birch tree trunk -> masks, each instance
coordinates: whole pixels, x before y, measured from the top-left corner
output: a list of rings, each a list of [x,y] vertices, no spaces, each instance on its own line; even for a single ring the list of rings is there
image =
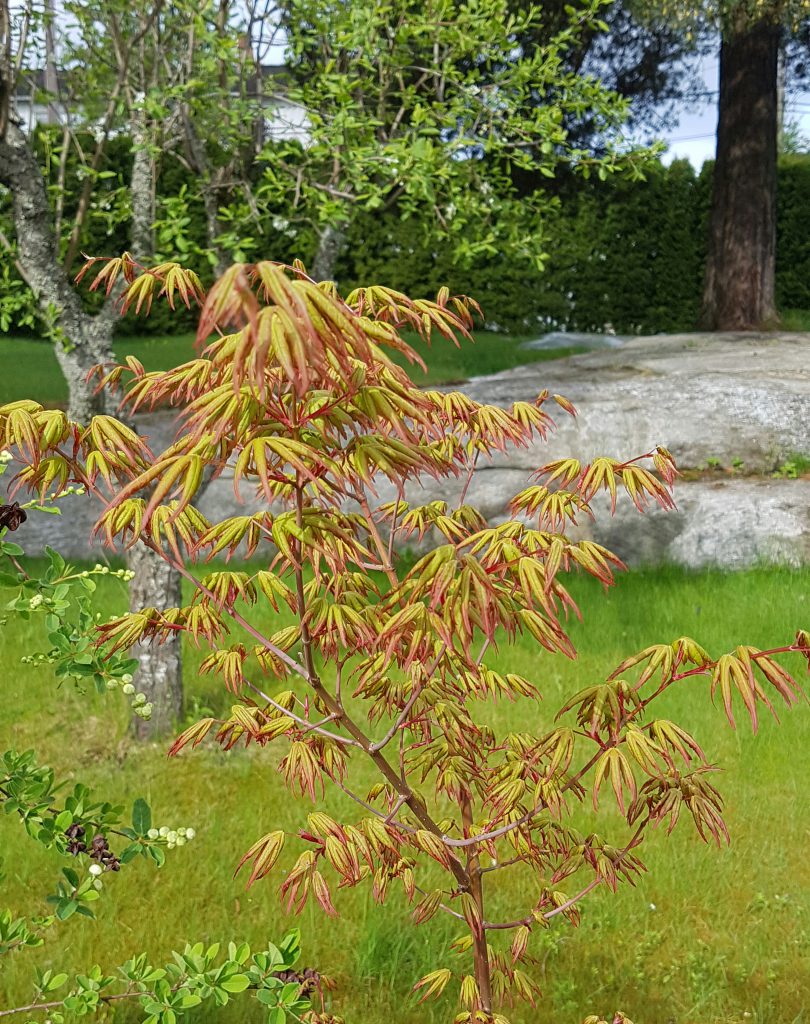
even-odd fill
[[[218,191],[205,146],[198,133],[188,109],[183,108],[183,120],[187,153],[190,164],[199,177],[201,192],[205,214],[207,246],[215,256],[214,270],[217,277],[221,277],[230,264],[229,260],[217,241],[222,232],[219,215]]]
[[[172,729],[183,710],[182,654],[180,637],[173,635],[162,644],[140,643],[132,652],[139,662],[133,681],[137,690],[144,693],[153,708],[150,720],[132,718],[132,731],[139,739],[150,739],[164,734]],[[147,260],[154,252],[154,160],[147,146],[147,136],[143,124],[136,120],[133,136],[135,147],[131,182],[132,226],[131,243],[135,259]],[[130,587],[130,611],[139,611],[145,607],[165,608],[179,606],[181,602],[181,579],[179,573],[157,554],[139,543],[128,554],[128,567],[134,574]]]
[[[94,387],[86,382],[86,374],[94,365],[112,359],[112,331],[118,315],[116,304],[109,301],[97,316],[86,314],[69,278],[60,263],[53,228],[53,217],[40,167],[25,135],[11,117],[4,138],[0,143],[0,184],[10,189],[19,263],[44,315],[59,325],[55,352],[69,389],[69,416],[77,422],[87,424],[94,415],[105,411],[105,395],[94,395]],[[140,661],[135,683],[153,705],[153,717],[149,722],[137,721],[136,734],[144,738],[168,730],[182,710],[182,677],[179,645],[173,640],[161,646],[143,646],[135,652]],[[165,607],[179,603],[180,576],[155,554],[143,548],[132,556],[130,566],[137,573],[131,584],[131,607]],[[153,172],[152,158],[146,146],[139,146],[135,154],[132,181],[133,226],[132,249],[138,256],[147,257],[153,252],[152,232]]]
[[[337,262],[342,253],[346,243],[345,229],[329,225],[319,231],[316,253],[309,271],[311,277],[316,281],[334,280]]]
[[[142,643],[131,653],[140,661],[134,677],[135,688],[146,694],[148,702],[153,704],[152,717],[147,721],[133,717],[131,731],[138,739],[149,739],[165,734],[174,728],[183,711],[182,662],[181,645],[175,635],[162,644]],[[129,551],[128,566],[135,574],[130,584],[130,609],[139,611],[146,607],[178,607],[181,603],[181,578],[178,572],[151,550],[139,543]]]
[[[12,116],[8,120],[5,137],[0,143],[0,183],[10,191],[19,265],[45,317],[58,325],[55,353],[69,388],[69,416],[84,424],[94,415],[105,410],[105,396],[94,394],[94,386],[87,383],[86,376],[93,365],[111,359],[112,331],[118,314],[111,302],[96,317],[86,313],[68,277],[59,262],[56,241],[52,228],[53,217],[41,171],[27,138]]]

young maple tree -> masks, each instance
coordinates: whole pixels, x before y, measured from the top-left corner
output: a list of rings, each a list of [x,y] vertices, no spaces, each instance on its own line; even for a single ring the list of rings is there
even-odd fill
[[[31,401],[0,407],[0,440],[23,464],[18,485],[42,492],[80,483],[104,504],[97,527],[112,547],[144,542],[182,572],[194,591],[188,606],[126,613],[99,626],[99,644],[110,654],[178,633],[211,647],[201,670],[219,674],[237,701],[226,719],[205,718],[184,731],[170,748],[173,755],[213,734],[224,748],[254,742],[271,752],[292,793],[311,798],[334,785],[360,808],[351,821],[313,812],[297,834],[273,830],[241,857],[252,885],[270,873],[287,844],[296,848],[280,889],[287,906],[300,911],[310,897],[335,916],[332,890],[368,881],[378,902],[401,885],[419,925],[444,912],[462,929],[454,948],[471,968],[438,967],[414,986],[425,999],[456,983],[462,1007],[456,1022],[505,1022],[503,1007],[539,996],[531,971],[532,935],[559,916],[577,924],[582,899],[602,884],[613,890],[643,870],[639,849],[653,826],[671,832],[684,808],[704,842],[728,839],[712,766],[697,741],[677,723],[651,715],[651,705],[672,686],[706,682],[732,724],[739,699],[756,729],[758,710],[797,702],[802,690],[776,658],[791,651],[810,657],[810,634],[770,651],[744,645],[715,658],[690,637],[655,645],[626,659],[608,678],[573,695],[553,721],[539,709],[536,681],[491,667],[491,653],[528,633],[544,651],[575,657],[564,621],[577,608],[564,580],[578,569],[609,585],[621,561],[598,544],[565,535],[599,491],[625,492],[641,512],[651,501],[669,509],[676,470],[664,447],[627,461],[565,459],[541,467],[511,502],[512,520],[493,527],[466,501],[467,487],[478,465],[510,446],[526,446],[552,429],[549,402],[572,414],[565,399],[545,393],[507,409],[482,404],[457,391],[420,390],[390,358],[391,351],[420,362],[400,334],[403,328],[456,340],[468,338],[477,304],[464,297],[417,301],[382,287],[359,288],[343,300],[331,283],[316,284],[302,269],[268,262],[234,266],[204,296],[196,278],[173,263],[146,271],[127,257],[103,262],[94,284],[109,287],[124,275],[124,305],[150,306],[153,296],[202,302],[198,357],[170,371],[147,372],[137,360],[99,371],[100,386],[123,389],[122,405],[131,413],[165,402],[179,408],[176,442],[154,454],[145,439],[107,415],[80,425]],[[211,523],[192,504],[202,478],[228,468],[236,489],[252,488],[260,510]],[[487,890],[502,869],[518,863],[531,871],[525,904],[500,921],[488,911]],[[590,794],[596,811],[603,787],[611,792],[625,825],[610,839],[576,828],[577,807]],[[497,734],[488,723],[487,702],[502,698],[526,702],[526,730]],[[461,504],[413,504],[422,477],[463,480]],[[398,547],[430,531],[438,543],[413,565],[396,560]],[[237,568],[195,573],[193,565],[238,554],[261,560]],[[356,791],[361,761],[377,774],[370,791]],[[384,481],[396,496],[382,502],[377,489]]]

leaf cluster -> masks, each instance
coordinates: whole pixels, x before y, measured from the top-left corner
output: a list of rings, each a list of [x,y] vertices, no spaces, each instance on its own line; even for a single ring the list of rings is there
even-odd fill
[[[459,924],[455,968],[441,967],[416,986],[423,996],[437,995],[452,983],[462,1005],[457,1022],[504,1020],[500,1008],[538,998],[530,940],[560,917],[577,924],[582,900],[596,888],[633,884],[645,867],[639,850],[655,825],[672,830],[683,813],[703,840],[720,843],[728,835],[711,763],[695,738],[676,723],[654,715],[649,707],[669,689],[703,686],[733,725],[738,701],[756,729],[759,712],[797,703],[802,690],[778,659],[785,653],[808,653],[808,634],[771,651],[744,645],[714,656],[689,637],[658,644],[627,659],[603,681],[591,681],[552,717],[540,704],[543,668],[550,656],[577,656],[566,625],[577,609],[567,578],[581,571],[610,586],[622,562],[606,549],[573,533],[580,522],[594,515],[595,496],[670,509],[676,470],[669,452],[660,446],[634,459],[560,459],[539,467],[511,502],[512,519],[492,525],[467,498],[475,471],[514,447],[538,451],[559,413],[574,414],[569,401],[547,393],[503,407],[477,402],[462,392],[419,390],[390,358],[392,349],[416,358],[399,333],[404,328],[460,345],[469,335],[476,304],[444,290],[428,302],[374,285],[341,297],[332,283],[314,283],[302,267],[263,262],[232,267],[202,299],[197,358],[173,370],[147,373],[136,361],[98,371],[101,385],[121,389],[123,406],[133,412],[165,401],[178,409],[178,437],[161,453],[105,416],[83,425],[57,419],[34,404],[0,407],[0,440],[23,465],[18,483],[37,490],[55,459],[64,485],[80,484],[102,503],[97,528],[111,546],[144,543],[173,564],[193,588],[184,607],[139,609],[97,626],[98,649],[116,655],[141,639],[160,643],[178,632],[209,648],[202,670],[218,674],[235,699],[229,715],[197,721],[176,739],[172,755],[212,737],[225,748],[254,743],[264,748],[293,794],[316,802],[334,786],[361,808],[353,818],[328,807],[309,814],[296,835],[273,831],[258,840],[239,862],[254,885],[286,862],[280,895],[287,908],[299,911],[312,899],[330,916],[339,912],[335,890],[368,883],[380,903],[397,887],[413,905],[414,924],[444,913]],[[255,511],[210,523],[193,504],[203,478],[227,473]],[[498,871],[520,864],[527,875],[526,901],[502,921],[489,915],[484,893]],[[536,669],[528,677],[500,670],[497,654],[521,636],[537,643]],[[501,699],[525,703],[524,729],[495,733],[487,704]],[[248,551],[259,564],[237,570],[207,568],[213,557]],[[127,289],[166,291],[166,267],[133,278]],[[427,553],[403,566],[394,553],[415,538],[429,542]],[[370,761],[377,779],[368,792],[355,790],[356,761]],[[421,501],[424,479],[444,482],[447,500]],[[107,262],[102,281],[123,268]],[[606,814],[605,789],[616,807]]]

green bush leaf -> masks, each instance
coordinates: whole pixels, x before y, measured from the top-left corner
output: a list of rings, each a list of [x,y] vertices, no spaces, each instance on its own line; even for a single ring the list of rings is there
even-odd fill
[[[148,803],[142,798],[138,798],[133,804],[132,821],[133,827],[136,833],[141,836],[146,835],[150,828],[152,823],[151,810]]]
[[[244,991],[250,986],[250,981],[247,975],[238,974],[230,978],[219,983],[219,987],[230,993],[239,993]]]

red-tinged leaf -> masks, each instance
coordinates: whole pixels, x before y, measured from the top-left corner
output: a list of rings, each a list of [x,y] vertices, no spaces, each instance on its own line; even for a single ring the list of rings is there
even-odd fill
[[[575,406],[566,398],[557,394],[553,394],[552,397],[555,402],[565,411],[573,417],[576,417],[577,413]]]
[[[480,911],[478,905],[472,895],[467,892],[463,892],[460,897],[460,904],[463,915],[471,932],[475,935],[479,935],[483,934],[482,921]]]
[[[441,890],[435,890],[426,894],[416,905],[412,913],[412,918],[415,924],[420,925],[430,920],[437,912],[441,905],[443,894]]]
[[[215,329],[233,326],[238,328],[247,327],[254,337],[258,312],[258,304],[249,284],[246,265],[237,263],[228,269],[211,288],[204,303],[197,332],[197,342],[200,346]]]
[[[414,993],[420,989],[424,989],[419,1001],[422,1002],[433,996],[439,997],[452,977],[452,972],[446,968],[442,968],[431,972],[422,978],[414,985],[413,989]]]
[[[535,472],[534,476],[541,477],[546,476],[548,485],[556,480],[560,480],[560,486],[567,487],[580,477],[582,470],[581,463],[575,459],[561,459],[545,465]]]
[[[195,723],[178,736],[173,743],[168,752],[168,756],[172,757],[177,755],[182,749],[190,743],[193,748],[198,746],[217,722],[215,718],[205,718]]]
[[[234,872],[234,878],[246,863],[252,861],[253,865],[247,885],[248,889],[256,882],[268,874],[276,862],[283,848],[285,840],[285,833],[279,830],[267,834],[255,843],[243,856]]]
[[[517,928],[510,948],[511,957],[513,963],[517,963],[521,961],[525,953],[531,933],[529,927],[523,925]]]
[[[320,906],[328,916],[335,917],[339,916],[332,902],[329,887],[320,872],[316,870],[312,872],[311,881],[312,892]]]

